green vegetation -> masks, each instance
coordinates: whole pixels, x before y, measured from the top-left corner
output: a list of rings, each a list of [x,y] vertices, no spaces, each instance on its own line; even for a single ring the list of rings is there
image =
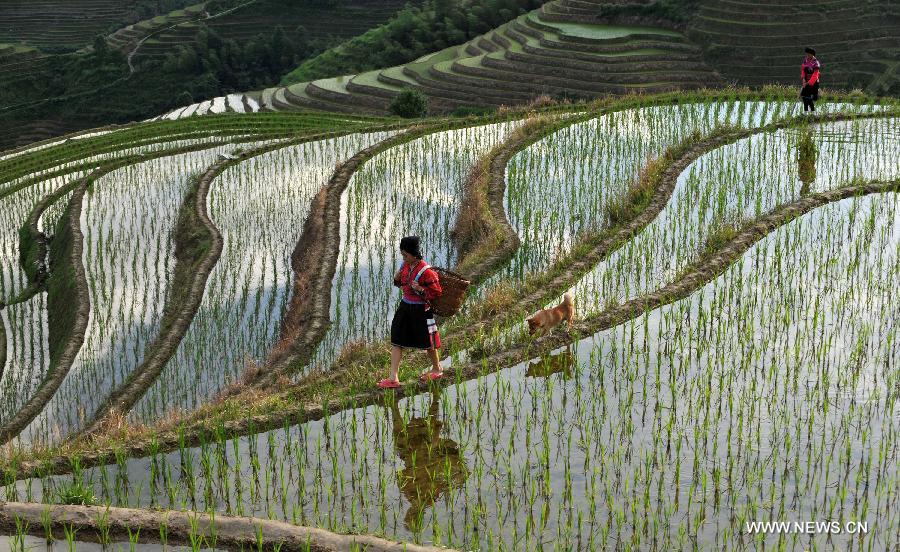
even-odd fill
[[[56,500],[58,504],[75,505],[82,505],[89,506],[98,504],[98,498],[94,495],[93,488],[89,485],[84,483],[80,478],[68,484],[57,489],[56,494]]]
[[[84,42],[97,46],[82,53],[50,56],[18,46],[0,47],[0,125],[13,131],[0,135],[0,150],[85,128],[152,118],[171,109],[225,94],[264,87],[278,81],[284,73],[309,56],[385,20],[402,4],[398,1],[373,6],[369,0],[348,0],[338,3],[313,0],[296,3],[285,0],[258,0],[248,6],[246,1],[228,0],[205,4],[205,10],[215,13],[227,12],[237,6],[245,6],[231,17],[219,17],[178,27],[147,38],[134,53],[130,67],[128,57],[138,40],[146,35],[136,28],[129,33],[118,33],[106,49],[93,33]],[[353,19],[354,25],[339,24],[344,17]],[[203,14],[193,9],[190,18],[195,19]],[[157,26],[164,28],[168,23],[163,19]],[[162,3],[157,8],[164,9],[172,6]],[[8,58],[9,62],[5,71],[4,60]]]
[[[798,175],[803,184],[803,189],[808,190],[810,185],[816,178],[816,164],[818,152],[811,130],[807,128],[802,131],[797,149]]]
[[[77,289],[72,257],[73,241],[76,237],[72,234],[69,212],[71,204],[60,219],[49,248],[49,268],[50,276],[47,283],[47,292],[50,365],[54,366],[60,358],[68,343],[72,330],[75,326],[78,309],[75,305],[80,296]]]
[[[432,52],[465,42],[541,4],[540,0],[463,0],[457,4],[450,0],[429,0],[421,7],[412,6],[400,12],[389,22],[305,62],[282,79],[281,84],[285,86],[296,83],[392,66],[408,62]]]
[[[122,26],[185,6],[199,0],[118,0],[5,0],[0,11],[0,42],[21,43],[36,47],[44,52],[53,54],[70,53],[90,45],[96,36],[110,33]]]
[[[861,547],[896,547],[889,502],[874,499],[893,488],[893,463],[872,453],[869,462],[846,461],[854,452],[896,447],[896,435],[876,430],[894,417],[894,373],[874,377],[865,357],[895,353],[890,291],[900,274],[890,245],[898,221],[896,103],[852,95],[824,102],[810,119],[799,116],[794,90],[772,87],[763,92],[732,89],[561,105],[544,98],[529,110],[505,108],[484,119],[425,119],[396,135],[394,122],[343,115],[256,114],[152,122],[11,154],[0,161],[4,214],[17,223],[64,186],[38,189],[46,173],[95,166],[90,193],[53,207],[44,223],[51,232],[51,279],[68,274],[59,257],[84,270],[93,310],[78,361],[96,371],[77,369],[46,405],[47,420],[69,431],[83,421],[64,416],[112,394],[116,384],[142,381],[141,357],[165,328],[145,324],[172,302],[184,303],[185,278],[218,231],[238,254],[216,264],[222,275],[191,294],[208,307],[179,317],[189,329],[167,345],[181,348],[154,384],[134,387],[145,399],[156,392],[152,409],[125,409],[92,433],[44,449],[23,433],[0,462],[6,477],[5,499],[222,512],[471,549],[542,549],[548,533],[565,549],[603,549],[615,542],[632,546],[740,548],[730,540],[754,510],[741,499],[767,500],[791,514],[822,503],[867,504],[889,536],[860,535]],[[386,325],[397,293],[384,284],[396,270],[396,238],[414,227],[425,229],[429,261],[478,275],[465,309],[440,327],[450,365],[443,380],[418,382],[419,358],[402,366],[403,388],[385,393],[372,385],[387,364]],[[19,393],[22,343],[41,342],[45,308],[38,296],[29,315],[3,312],[17,364],[0,382],[6,405]],[[576,297],[578,321],[537,338],[523,331],[522,318],[567,291]],[[218,378],[267,369],[268,355],[287,345],[281,337],[320,344],[318,351],[297,358],[295,380],[287,370],[266,381]],[[814,193],[797,193],[799,151],[814,152],[859,178],[824,173]],[[518,236],[518,248],[489,271],[469,265],[499,253],[501,224]],[[288,295],[313,288],[321,302],[279,329],[293,305]],[[763,438],[782,420],[814,428],[797,442]],[[244,134],[246,142],[285,138],[236,150],[212,148],[223,134]],[[797,465],[796,449],[825,459],[830,448],[842,451],[835,463]],[[334,261],[303,262],[311,242],[334,253]],[[14,244],[4,248],[5,273],[18,274]],[[188,193],[199,167],[208,167],[201,196]],[[461,245],[454,256],[447,235],[455,218]],[[860,427],[859,434],[819,434],[827,427]],[[22,258],[42,257],[23,233]],[[811,367],[802,352],[823,351],[822,360]],[[357,132],[344,136],[308,132],[336,128]],[[162,143],[190,136],[190,143],[167,150]],[[339,93],[342,81],[333,78],[321,88]],[[458,506],[476,500],[483,506],[471,513]],[[19,224],[4,224],[11,245]],[[64,303],[58,292],[46,314]]]
[[[191,98],[189,103],[225,93],[260,88],[276,80],[287,70],[315,50],[306,40],[302,27],[293,33],[287,33],[279,26],[270,31],[261,32],[245,42],[240,43],[233,39],[224,39],[214,30],[201,23],[192,43],[178,46],[175,53],[167,55],[160,68],[162,76],[182,79],[182,92]]]
[[[424,117],[428,113],[427,97],[419,91],[411,88],[406,88],[401,91],[391,102],[389,106],[391,113],[404,118],[411,118]]]

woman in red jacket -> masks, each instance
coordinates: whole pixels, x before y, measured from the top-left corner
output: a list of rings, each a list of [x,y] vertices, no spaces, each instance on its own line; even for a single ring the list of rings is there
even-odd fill
[[[438,275],[423,261],[420,249],[420,240],[418,236],[407,236],[400,240],[400,250],[404,263],[394,277],[394,285],[402,289],[402,298],[392,321],[391,334],[391,373],[389,378],[379,381],[377,385],[381,388],[390,388],[399,387],[399,368],[403,348],[427,350],[432,363],[432,370],[420,376],[424,381],[440,378],[443,374],[437,349],[441,347],[440,338],[429,302],[442,294],[442,290]]]
[[[800,95],[804,105],[804,112],[810,111],[815,112],[815,106],[814,102],[818,99],[819,91],[819,86],[820,64],[815,55],[815,50],[811,48],[805,48],[806,57],[801,66],[801,78],[802,86]]]

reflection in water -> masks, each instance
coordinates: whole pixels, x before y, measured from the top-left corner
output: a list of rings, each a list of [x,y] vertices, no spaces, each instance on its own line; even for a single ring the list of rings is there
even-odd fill
[[[818,152],[809,129],[804,129],[797,146],[798,150],[798,172],[802,185],[800,191],[801,195],[808,193],[811,185],[816,177],[816,160]]]
[[[555,374],[561,373],[564,380],[569,380],[572,376],[572,369],[575,365],[577,361],[577,357],[572,353],[572,345],[569,343],[564,351],[553,355],[547,355],[530,363],[526,372],[526,376],[534,378],[545,378]]]
[[[457,443],[440,435],[443,423],[438,417],[440,391],[434,391],[431,395],[431,400],[427,414],[423,417],[412,417],[405,425],[396,400],[391,403],[394,442],[398,455],[406,467],[398,473],[398,485],[404,497],[410,502],[410,506],[404,518],[405,526],[414,533],[418,533],[425,509],[433,504],[443,495],[452,489],[461,487],[468,477],[469,472]]]

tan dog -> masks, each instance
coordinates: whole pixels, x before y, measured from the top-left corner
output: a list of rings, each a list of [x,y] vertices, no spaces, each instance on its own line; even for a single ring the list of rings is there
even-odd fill
[[[537,330],[541,329],[548,331],[559,324],[566,319],[569,330],[571,329],[575,312],[573,300],[571,294],[566,293],[562,303],[555,307],[544,309],[539,311],[531,317],[526,319],[529,327],[529,334],[533,335]]]

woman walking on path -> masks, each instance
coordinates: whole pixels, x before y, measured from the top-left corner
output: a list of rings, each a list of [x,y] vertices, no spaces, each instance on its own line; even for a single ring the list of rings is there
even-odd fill
[[[403,348],[427,350],[432,363],[432,370],[421,375],[421,379],[426,381],[436,379],[443,375],[437,349],[441,347],[440,338],[429,302],[442,294],[442,290],[438,275],[423,259],[420,249],[420,238],[416,236],[406,236],[400,240],[400,251],[404,262],[394,277],[394,285],[402,289],[402,298],[392,321],[391,334],[391,372],[389,378],[379,381],[377,385],[381,388],[392,388],[399,387],[399,368]]]
[[[810,111],[815,112],[815,106],[814,102],[818,99],[819,89],[820,64],[815,55],[815,50],[807,47],[805,50],[806,57],[801,66],[801,78],[802,86],[800,94],[804,105],[804,112]]]

